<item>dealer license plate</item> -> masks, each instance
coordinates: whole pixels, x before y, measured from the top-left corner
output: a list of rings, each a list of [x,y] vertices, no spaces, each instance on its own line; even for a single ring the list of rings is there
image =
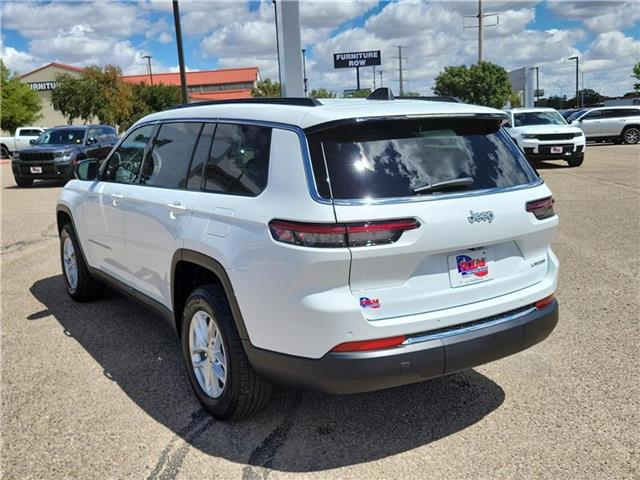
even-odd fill
[[[30,172],[33,174],[41,174],[42,172],[42,167],[38,166],[34,166],[30,167]]]
[[[563,152],[563,148],[559,146],[553,146],[550,148],[550,152],[553,154],[559,154]]]
[[[463,251],[448,257],[450,283],[453,288],[486,281],[492,279],[493,269],[493,255],[491,249],[487,248],[486,249]]]

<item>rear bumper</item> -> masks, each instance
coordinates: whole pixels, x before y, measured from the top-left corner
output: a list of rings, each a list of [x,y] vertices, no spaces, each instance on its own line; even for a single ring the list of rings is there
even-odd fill
[[[514,354],[542,341],[552,332],[558,321],[558,303],[554,300],[551,304],[539,310],[534,307],[514,312],[483,322],[477,322],[457,329],[425,335],[416,339],[416,343],[378,351],[350,353],[329,353],[319,359],[308,359],[259,349],[246,342],[245,349],[251,363],[256,371],[266,377],[278,382],[312,389],[326,393],[344,394],[378,390],[421,381],[431,378],[438,377],[476,366]]]

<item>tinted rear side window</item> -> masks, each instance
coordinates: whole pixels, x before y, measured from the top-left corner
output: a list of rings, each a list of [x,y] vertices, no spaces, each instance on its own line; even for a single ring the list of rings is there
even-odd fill
[[[267,183],[271,138],[271,129],[267,127],[248,125],[240,125],[219,123],[216,129],[214,139],[206,169],[205,190],[212,192],[251,196],[256,196],[263,191]]]
[[[515,186],[532,182],[538,177],[503,130],[499,130],[499,122],[490,120],[448,119],[422,120],[373,121],[359,124],[345,125],[308,135],[315,178],[319,194],[326,198],[351,199],[406,197],[417,195],[436,195],[440,193],[458,190],[467,191]],[[432,184],[468,177],[474,181],[467,185],[458,185],[449,189],[429,192],[415,190]]]
[[[190,162],[202,124],[198,123],[169,123],[162,124],[156,137],[153,141],[152,151],[146,157],[141,174],[140,183],[145,185],[169,188],[181,188],[185,187]]]

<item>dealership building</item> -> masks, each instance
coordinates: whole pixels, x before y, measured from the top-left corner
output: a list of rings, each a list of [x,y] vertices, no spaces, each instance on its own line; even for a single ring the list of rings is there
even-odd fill
[[[259,69],[255,67],[246,68],[228,69],[186,72],[188,98],[190,102],[214,100],[251,98],[251,91],[260,79]],[[59,112],[54,110],[51,99],[52,91],[57,87],[57,77],[62,74],[66,74],[77,77],[82,76],[83,68],[53,62],[20,76],[21,82],[29,85],[31,89],[37,91],[42,101],[42,117],[36,124],[46,128],[66,124],[68,120]],[[153,75],[127,75],[122,77],[123,81],[134,84],[138,83],[172,85],[180,86],[180,73],[153,73]]]

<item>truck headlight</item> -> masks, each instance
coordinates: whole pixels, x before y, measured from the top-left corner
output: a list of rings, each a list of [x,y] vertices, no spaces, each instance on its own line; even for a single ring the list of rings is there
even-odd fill
[[[522,137],[524,139],[535,139],[537,138],[536,134],[523,134]]]
[[[70,161],[74,153],[70,152],[59,152],[55,154],[54,160],[60,162],[66,162]]]
[[[582,131],[578,132],[574,132],[574,137],[582,137],[584,135]]]

